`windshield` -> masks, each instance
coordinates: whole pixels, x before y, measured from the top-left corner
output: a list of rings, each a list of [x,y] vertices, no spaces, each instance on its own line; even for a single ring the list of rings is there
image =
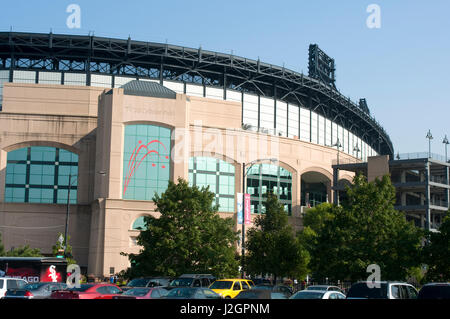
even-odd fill
[[[257,285],[252,288],[254,289],[270,290],[274,289],[273,288],[273,286],[267,285]]]
[[[28,284],[23,287],[23,289],[30,291],[32,290],[36,290],[45,285],[47,284],[45,283],[31,283],[33,284]]]
[[[133,288],[123,293],[123,295],[130,296],[142,297],[146,295],[149,291],[151,289],[147,288]]]
[[[242,291],[234,298],[237,299],[258,299],[259,295],[259,292],[248,290],[246,291]]]
[[[368,283],[362,282],[364,283],[358,283],[353,285],[350,289],[347,295],[347,298],[359,298],[378,299],[387,298],[387,285],[386,283],[382,283],[380,284],[380,288],[375,288],[377,287],[369,288]]]
[[[328,286],[310,286],[305,289],[307,290],[315,290],[326,291]]]
[[[215,281],[210,287],[210,289],[231,289],[233,282],[231,281]]]
[[[191,286],[192,282],[193,282],[193,278],[180,278],[173,280],[170,285],[171,286]]]
[[[92,287],[93,287],[93,284],[82,284],[81,283],[80,288],[75,288],[77,287],[69,289],[67,290],[74,291],[84,292],[86,291]]]
[[[438,285],[434,286],[424,286],[419,293],[418,299],[450,299],[450,285]]]
[[[180,288],[178,289],[174,289],[170,291],[167,295],[167,297],[182,297],[189,298],[193,296],[195,294],[196,290],[195,288]]]
[[[291,299],[322,299],[322,296],[325,294],[322,292],[318,292],[320,291],[314,292],[316,291],[312,291],[304,292],[306,291],[301,291],[299,292],[298,292],[291,297]]]
[[[148,279],[138,278],[139,279],[134,279],[129,282],[128,285],[130,287],[146,287],[147,284],[149,280]]]

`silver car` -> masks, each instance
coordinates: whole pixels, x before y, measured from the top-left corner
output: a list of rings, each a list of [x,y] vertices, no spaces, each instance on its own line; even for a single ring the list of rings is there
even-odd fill
[[[67,288],[65,283],[41,282],[36,283],[30,283],[21,288],[13,289],[8,289],[5,295],[4,299],[46,299],[50,298],[51,293],[56,290],[63,290]]]

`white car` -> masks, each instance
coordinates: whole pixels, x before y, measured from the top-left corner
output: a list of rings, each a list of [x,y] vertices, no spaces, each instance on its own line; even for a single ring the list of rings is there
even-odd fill
[[[303,291],[299,291],[290,297],[289,299],[346,299],[346,296],[342,293],[338,291],[313,290],[301,290]]]
[[[20,289],[24,287],[27,283],[28,282],[22,279],[4,277],[0,277],[0,299],[4,298],[5,294],[8,289]]]

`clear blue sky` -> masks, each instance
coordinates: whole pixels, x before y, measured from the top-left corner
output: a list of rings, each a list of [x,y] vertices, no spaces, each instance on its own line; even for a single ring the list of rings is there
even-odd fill
[[[235,1],[191,0],[167,0],[163,1],[143,0],[116,1],[112,0],[45,0],[35,1],[16,0],[2,2],[0,30],[44,32],[84,34],[94,30],[95,35],[141,40],[160,42],[206,49],[243,56],[286,67],[307,74],[308,45],[315,42],[336,61],[337,88],[345,95],[357,102],[362,96],[366,98],[372,113],[388,132],[394,144],[395,151],[399,153],[428,151],[428,141],[425,137],[429,128],[433,132],[432,152],[444,154],[443,138],[446,133],[450,137],[450,62],[450,0],[425,1],[421,0],[348,0],[344,1],[326,0],[294,0],[290,1],[246,0]],[[69,29],[66,25],[66,7],[71,3],[81,6],[81,29]],[[370,14],[365,11],[369,4],[378,4],[381,9],[381,29],[369,29],[365,23]]]

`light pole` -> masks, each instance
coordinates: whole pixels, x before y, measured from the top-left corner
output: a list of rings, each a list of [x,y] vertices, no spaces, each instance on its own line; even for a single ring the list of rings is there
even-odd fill
[[[359,154],[360,150],[358,144],[356,144],[353,150],[353,151],[357,153],[357,157],[359,160]]]
[[[433,137],[430,130],[429,130],[426,136],[426,137],[429,141],[429,153],[428,158],[431,158],[431,141],[433,138]]]
[[[241,274],[243,280],[245,276],[244,266],[245,258],[245,248],[244,244],[245,240],[245,204],[244,199],[245,201],[246,187],[245,189],[246,181],[246,177],[251,167],[259,162],[265,161],[269,161],[272,163],[279,161],[275,158],[271,158],[267,159],[262,159],[253,161],[248,164],[252,164],[246,169],[246,164],[244,161],[242,165],[243,169],[242,168],[243,175],[242,186],[243,194],[242,192],[243,200],[243,208],[242,229],[241,254],[241,263],[242,265]]]
[[[447,151],[447,146],[450,144],[448,139],[446,134],[443,141],[443,142],[445,145],[445,160],[446,164],[448,162]]]
[[[336,143],[331,146],[336,146],[338,151],[337,156],[337,163],[339,166],[339,155],[340,149],[342,146],[339,139],[338,137]]]
[[[66,216],[65,226],[64,245],[64,257],[66,257],[67,247],[67,237],[68,233],[69,217],[70,198],[70,192],[72,184],[76,181],[78,180],[76,178],[72,183],[71,180],[72,176],[70,172],[69,174],[68,191],[67,201]]]

